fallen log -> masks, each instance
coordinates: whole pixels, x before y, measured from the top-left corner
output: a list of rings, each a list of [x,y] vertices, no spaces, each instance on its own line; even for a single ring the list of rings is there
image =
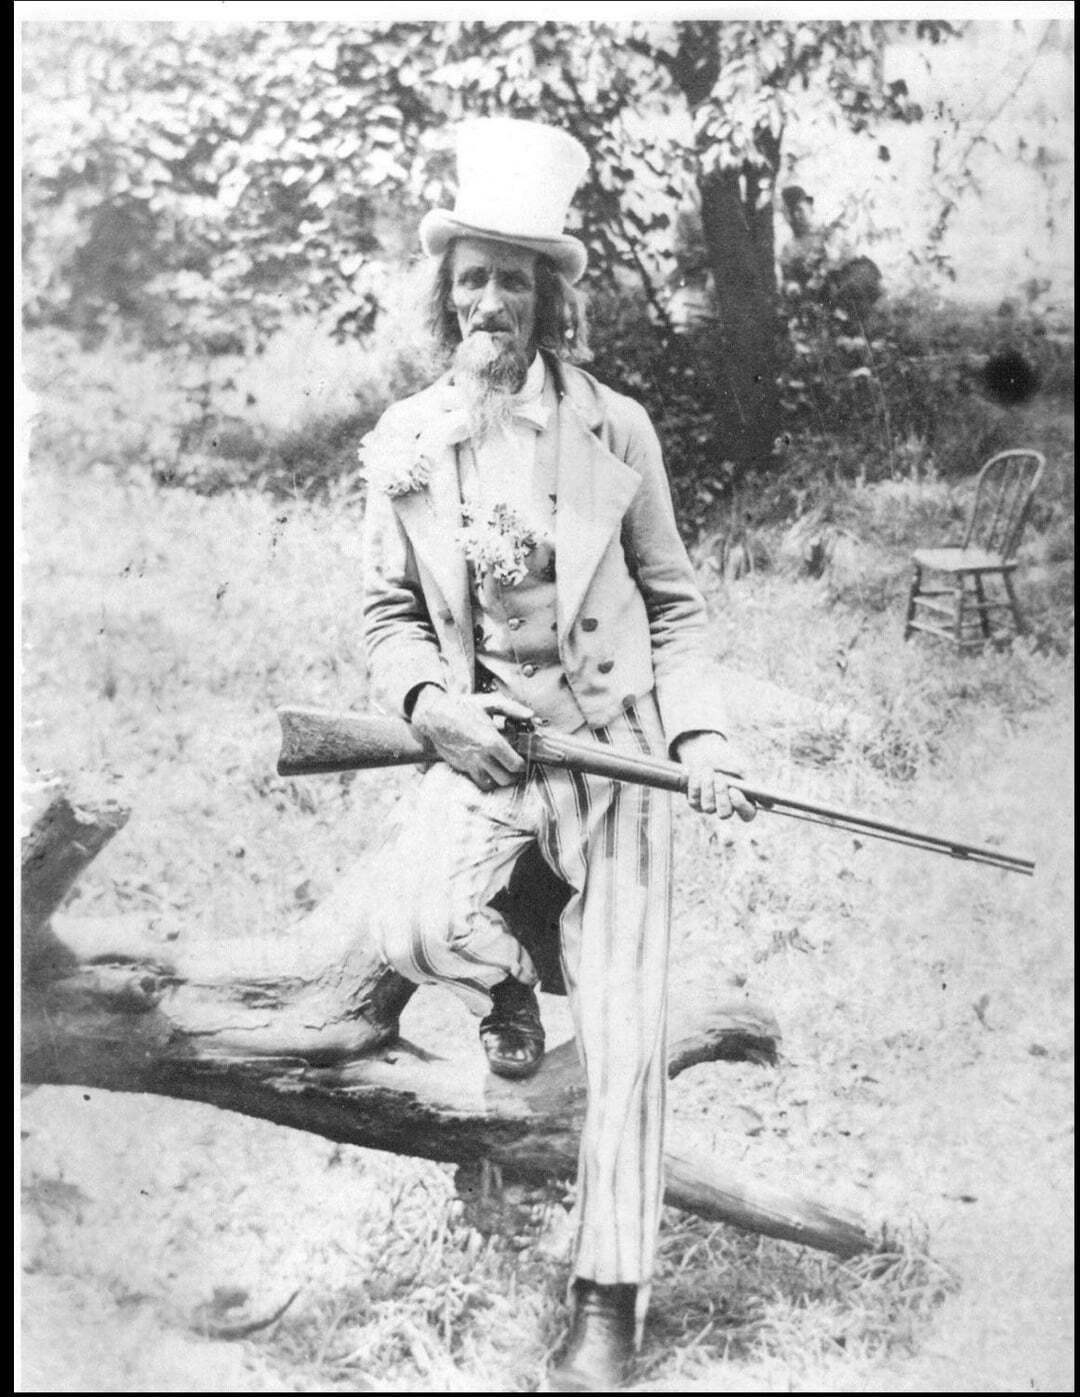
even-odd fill
[[[52,913],[72,881],[52,872],[79,864],[74,848],[64,853],[59,795],[24,841],[24,904],[34,908],[23,965],[23,1081],[148,1093],[207,1103],[347,1143],[458,1164],[488,1163],[509,1178],[535,1184],[574,1176],[585,1088],[572,1042],[548,1052],[539,1072],[526,1082],[510,1082],[488,1074],[478,1051],[463,1059],[443,1059],[398,1037],[398,1018],[416,987],[379,962],[367,946],[349,939],[347,911],[364,895],[362,865],[290,935],[184,947],[150,941],[129,919],[99,920]],[[719,1159],[691,1159],[681,1146],[675,1127],[667,1158],[667,1203],[744,1228],[848,1256],[875,1244],[860,1220],[785,1189],[735,1177]],[[671,1073],[718,1059],[774,1062],[780,1034],[771,1014],[749,1003],[707,1004],[697,998],[684,1012],[671,1038]],[[115,810],[104,810],[92,837],[93,812],[68,825],[70,840],[84,851],[101,847],[121,823]],[[50,858],[40,857],[45,828],[53,830]]]

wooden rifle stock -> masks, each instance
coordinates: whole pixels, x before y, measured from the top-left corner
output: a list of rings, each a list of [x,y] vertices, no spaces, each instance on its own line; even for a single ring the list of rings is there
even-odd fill
[[[404,720],[366,715],[284,707],[277,712],[282,726],[282,745],[277,767],[278,775],[294,776],[436,762],[439,758],[434,749]],[[872,817],[763,788],[733,773],[729,784],[765,811],[934,852],[1031,876],[1036,865],[1030,859],[907,828]],[[580,742],[543,728],[507,721],[503,731],[508,741],[525,760],[677,792],[687,791],[687,770],[676,762],[619,753],[596,744]]]
[[[369,769],[398,765],[420,764],[439,760],[437,754],[405,720],[378,716],[286,707],[278,710],[282,733],[282,744],[277,766],[278,775],[295,776]]]

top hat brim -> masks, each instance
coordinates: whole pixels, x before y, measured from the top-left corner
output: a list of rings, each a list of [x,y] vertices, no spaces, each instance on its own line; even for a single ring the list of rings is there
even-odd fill
[[[586,247],[580,240],[569,235],[563,235],[553,238],[532,238],[481,227],[465,222],[444,209],[430,210],[422,219],[419,230],[421,245],[428,256],[439,257],[454,239],[465,237],[483,238],[534,251],[550,258],[571,283],[576,283],[583,275],[587,262]]]

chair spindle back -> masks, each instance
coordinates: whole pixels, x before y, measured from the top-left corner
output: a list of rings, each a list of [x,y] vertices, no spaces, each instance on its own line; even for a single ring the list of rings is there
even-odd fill
[[[1045,459],[1041,453],[1031,450],[1009,450],[996,454],[981,468],[976,485],[976,491],[963,548],[975,547],[1000,556],[1005,561],[1010,561],[1018,546],[1034,494],[1045,466]]]

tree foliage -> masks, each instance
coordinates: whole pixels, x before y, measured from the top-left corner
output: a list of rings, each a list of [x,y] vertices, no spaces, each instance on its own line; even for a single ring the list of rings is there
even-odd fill
[[[472,23],[441,21],[356,25],[279,22],[247,27],[150,23],[37,23],[24,26],[24,249],[29,320],[69,326],[91,340],[119,319],[151,343],[182,346],[205,354],[260,346],[292,311],[332,312],[337,334],[363,334],[374,322],[385,263],[413,252],[400,230],[412,230],[422,209],[453,197],[452,124],[467,114],[503,113],[546,120],[572,131],[588,148],[592,166],[576,206],[594,281],[620,270],[640,284],[663,343],[680,209],[699,208],[719,306],[711,385],[737,459],[759,462],[768,454],[777,414],[773,204],[785,130],[803,98],[827,99],[837,123],[870,134],[887,121],[920,119],[902,83],[886,83],[881,62],[890,27],[880,22]],[[916,26],[933,43],[953,31],[946,24]]]

